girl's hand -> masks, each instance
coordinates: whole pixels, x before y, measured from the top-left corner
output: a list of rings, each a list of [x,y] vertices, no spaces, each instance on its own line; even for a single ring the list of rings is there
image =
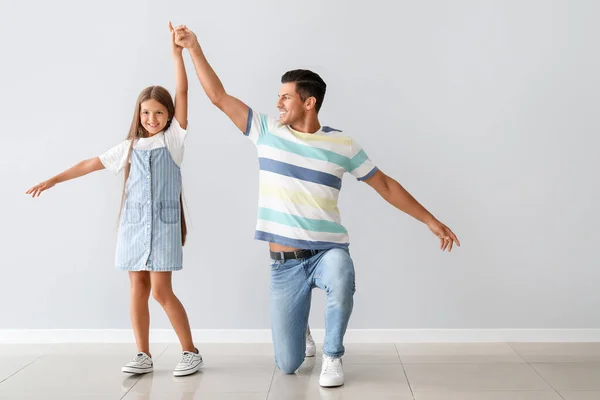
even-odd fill
[[[196,35],[184,25],[180,25],[173,28],[171,25],[171,27],[175,33],[175,37],[174,39],[176,44],[184,48],[191,49],[194,47],[199,45]]]
[[[171,38],[172,50],[174,54],[181,54],[183,50],[183,47],[177,44],[176,37],[177,39],[177,33],[173,28],[173,27],[170,21],[169,24],[169,29],[171,33]]]
[[[40,194],[44,191],[53,187],[56,183],[52,178],[48,180],[40,183],[29,189],[26,193],[27,194],[31,194],[32,198],[39,197]]]

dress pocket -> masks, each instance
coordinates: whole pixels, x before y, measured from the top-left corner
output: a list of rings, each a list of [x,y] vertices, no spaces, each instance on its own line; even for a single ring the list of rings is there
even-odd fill
[[[159,204],[159,213],[160,219],[163,223],[170,224],[174,224],[179,222],[180,216],[180,206],[179,201],[161,201]]]
[[[141,202],[135,202],[127,201],[125,204],[125,212],[124,219],[127,224],[136,224],[141,222],[142,217]]]

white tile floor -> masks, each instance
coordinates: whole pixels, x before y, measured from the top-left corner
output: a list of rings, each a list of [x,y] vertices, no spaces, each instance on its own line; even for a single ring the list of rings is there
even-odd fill
[[[306,360],[295,375],[284,375],[274,367],[272,344],[209,344],[200,346],[206,363],[201,372],[189,377],[173,378],[172,370],[181,355],[177,345],[156,344],[152,348],[156,372],[142,376],[123,375],[119,368],[135,354],[135,347],[130,344],[9,345],[0,345],[0,399],[104,400],[113,399],[138,400],[144,399],[263,400],[305,400],[309,399],[364,400],[600,400],[600,343],[498,343],[466,344],[347,344],[344,365],[346,383],[342,388],[322,389],[318,384],[321,361],[320,355]]]

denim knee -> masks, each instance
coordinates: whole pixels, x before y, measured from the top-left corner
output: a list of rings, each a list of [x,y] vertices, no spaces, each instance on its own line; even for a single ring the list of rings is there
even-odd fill
[[[353,262],[348,252],[342,249],[330,249],[323,257],[322,261],[326,266],[325,271],[326,271],[323,277],[327,292],[352,295],[355,291],[355,274]]]
[[[282,359],[278,358],[276,360],[277,367],[285,374],[293,374],[300,366],[304,360],[304,354],[302,354],[302,357],[297,357],[294,359],[290,357],[286,357]]]

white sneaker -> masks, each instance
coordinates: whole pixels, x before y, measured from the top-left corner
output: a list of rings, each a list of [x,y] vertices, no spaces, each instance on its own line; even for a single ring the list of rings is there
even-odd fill
[[[133,360],[122,367],[122,372],[127,373],[138,374],[142,374],[149,373],[153,371],[153,363],[151,357],[143,352],[139,352],[133,359]]]
[[[178,363],[173,372],[173,375],[177,377],[190,375],[198,371],[203,364],[203,359],[196,348],[196,353],[187,351],[183,352],[181,361]]]
[[[324,355],[322,369],[319,381],[320,386],[325,387],[333,387],[340,386],[344,384],[344,373],[342,367],[342,358],[331,358]]]
[[[306,341],[306,345],[305,356],[308,357],[314,357],[316,353],[316,345],[312,336],[310,332],[310,328],[307,331]]]

